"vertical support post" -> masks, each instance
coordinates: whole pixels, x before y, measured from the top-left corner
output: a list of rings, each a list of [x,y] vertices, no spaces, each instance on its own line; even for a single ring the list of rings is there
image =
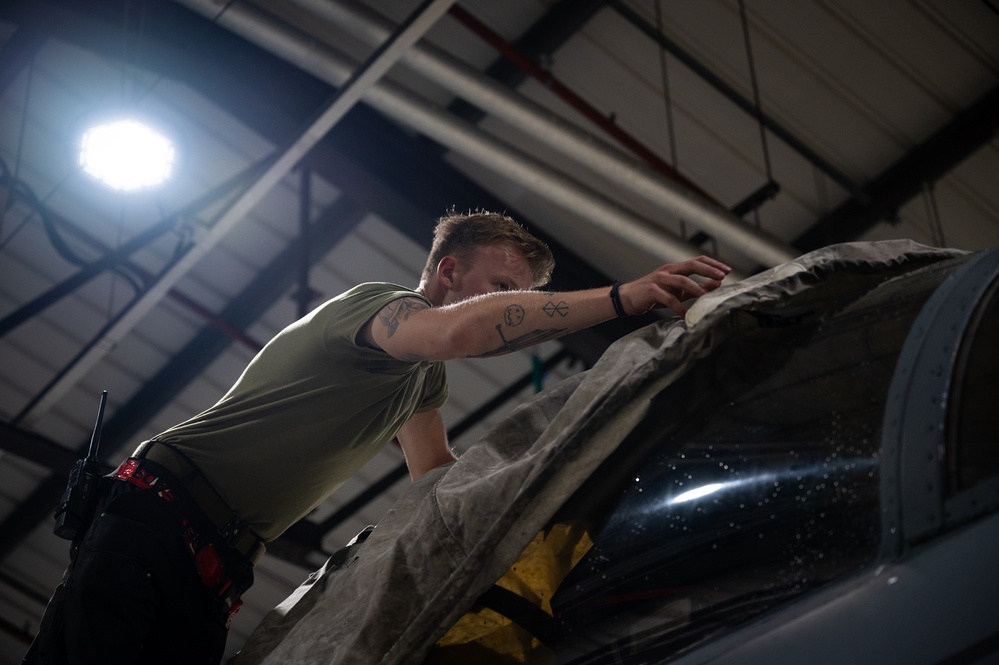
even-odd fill
[[[301,318],[309,312],[311,303],[321,294],[309,285],[310,258],[310,223],[312,198],[311,193],[311,171],[303,165],[300,169],[299,207],[299,266],[298,287],[291,297],[298,304],[297,317]]]

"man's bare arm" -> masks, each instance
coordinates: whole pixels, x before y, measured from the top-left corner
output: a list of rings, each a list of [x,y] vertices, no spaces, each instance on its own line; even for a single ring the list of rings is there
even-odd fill
[[[427,472],[439,466],[456,461],[448,445],[445,427],[439,410],[435,410],[415,414],[406,422],[397,434],[397,439],[402,447],[411,477],[414,482]]]
[[[419,298],[401,299],[386,306],[364,330],[365,341],[399,359],[436,361],[468,357],[485,357],[509,353],[595,325],[617,316],[609,294],[609,287],[574,292],[546,293],[531,291],[512,291],[487,294],[442,307],[430,307]],[[686,312],[683,301],[715,289],[728,271],[728,267],[705,256],[676,264],[668,264],[650,274],[621,286],[619,292],[626,314],[639,314],[657,307],[669,307],[680,313]],[[707,280],[699,283],[690,278],[695,274]]]

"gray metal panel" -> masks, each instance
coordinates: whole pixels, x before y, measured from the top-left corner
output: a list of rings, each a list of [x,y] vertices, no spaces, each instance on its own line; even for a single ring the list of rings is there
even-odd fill
[[[893,492],[900,492],[901,520],[894,509],[887,509],[885,527],[891,536],[897,526],[901,526],[903,540],[911,545],[937,532],[943,527],[945,494],[943,468],[946,445],[956,443],[945,439],[954,368],[962,340],[978,304],[999,275],[999,248],[980,253],[961,266],[940,285],[927,302],[914,323],[900,355],[889,393],[884,420],[883,439],[886,463],[898,463],[899,480],[897,486],[892,476],[894,469],[886,473],[885,495],[890,507]]]
[[[947,662],[994,663],[999,657],[999,566],[994,565],[999,555],[999,515],[993,515],[914,551],[905,560],[871,569],[860,576],[827,587],[762,618],[672,662],[676,665],[744,665],[751,662],[772,665],[828,664],[877,665],[900,662],[909,665],[928,665]]]

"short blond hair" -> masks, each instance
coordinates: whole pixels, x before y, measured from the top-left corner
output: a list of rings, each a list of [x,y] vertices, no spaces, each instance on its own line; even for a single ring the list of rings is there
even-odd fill
[[[448,254],[466,262],[477,248],[499,244],[505,245],[519,252],[529,264],[532,276],[532,289],[544,286],[550,281],[555,262],[552,253],[546,244],[535,237],[511,217],[502,214],[485,211],[458,213],[452,211],[438,219],[435,229],[433,243],[421,279],[424,283],[432,278],[441,260]]]

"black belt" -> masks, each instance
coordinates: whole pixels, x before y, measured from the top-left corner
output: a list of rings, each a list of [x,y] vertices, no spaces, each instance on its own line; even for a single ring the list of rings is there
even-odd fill
[[[255,566],[263,556],[266,548],[264,543],[259,537],[225,502],[196,466],[181,453],[167,445],[157,441],[147,441],[140,445],[132,457],[151,461],[162,467],[175,477],[183,490],[197,506],[218,532],[223,541]]]

